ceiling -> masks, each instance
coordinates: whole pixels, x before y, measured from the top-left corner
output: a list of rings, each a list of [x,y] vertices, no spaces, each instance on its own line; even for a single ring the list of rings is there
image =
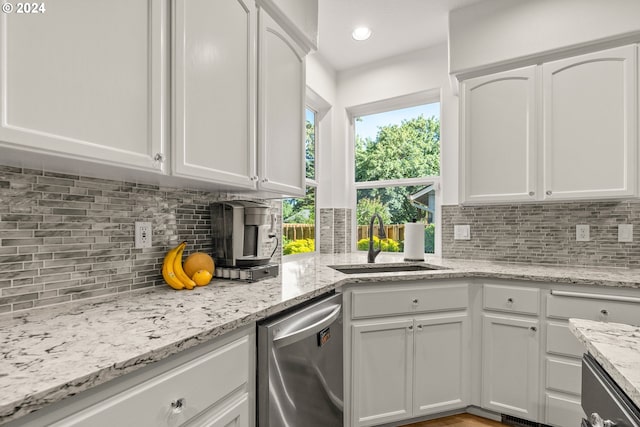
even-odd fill
[[[483,0],[319,0],[319,46],[318,53],[337,71],[353,68],[371,62],[439,44],[447,40],[448,18],[448,11]],[[351,34],[354,28],[360,26],[368,26],[372,31],[372,35],[367,41],[359,42],[352,39]]]

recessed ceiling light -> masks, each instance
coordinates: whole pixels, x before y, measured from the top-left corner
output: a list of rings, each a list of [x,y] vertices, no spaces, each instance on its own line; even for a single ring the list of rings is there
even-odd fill
[[[352,36],[354,40],[358,41],[362,41],[366,40],[370,37],[372,33],[370,29],[367,27],[358,27],[352,32]]]

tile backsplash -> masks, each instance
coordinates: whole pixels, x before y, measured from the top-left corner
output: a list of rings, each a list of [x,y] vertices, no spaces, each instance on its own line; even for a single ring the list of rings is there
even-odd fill
[[[208,192],[181,188],[171,188],[10,167],[0,165],[0,313],[29,309],[86,298],[120,294],[154,286],[165,286],[160,271],[165,252],[171,247],[183,240],[189,242],[184,256],[195,251],[211,252],[211,230],[209,205],[213,200],[246,199],[246,195]],[[134,249],[134,221],[150,221],[153,228],[153,247],[148,249]],[[271,204],[280,224],[281,202],[274,200]],[[281,256],[276,252],[275,261],[279,262]]]
[[[324,254],[337,253],[346,253],[351,252],[352,235],[351,220],[352,210],[347,208],[320,208],[320,240],[319,251]]]
[[[443,258],[466,258],[490,260],[561,265],[582,265],[624,267],[640,267],[640,200],[575,202],[540,204],[524,204],[481,206],[442,206]],[[634,224],[634,241],[630,243],[618,243],[618,224]],[[472,240],[453,240],[454,225],[470,225]],[[576,242],[576,224],[586,224],[590,226],[590,242]]]

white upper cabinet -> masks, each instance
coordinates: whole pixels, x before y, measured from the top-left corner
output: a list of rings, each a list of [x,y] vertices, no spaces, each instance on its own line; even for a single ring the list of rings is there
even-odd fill
[[[259,20],[259,56],[258,107],[258,163],[259,189],[270,191],[289,196],[303,196],[305,192],[304,112],[305,100],[305,63],[304,54],[296,44],[273,19],[260,9]]]
[[[135,0],[58,0],[45,4],[47,10],[38,14],[0,13],[0,146],[79,159],[86,159],[105,164],[155,171],[163,171],[164,124],[163,120],[166,59],[163,43],[166,32],[166,3],[159,1]]]
[[[206,188],[262,191],[276,197],[305,195],[304,154],[305,58],[307,50],[262,9],[258,23],[258,8],[253,0],[57,0],[40,14],[0,14],[0,158],[29,167],[50,167],[61,172],[124,174],[130,179],[176,185],[187,183]],[[292,17],[305,18],[311,33],[317,30],[317,0],[306,2],[275,2]],[[30,152],[38,153],[37,159],[27,163]]]
[[[256,188],[255,140],[256,70],[256,10],[253,1],[237,0],[214,1],[210,0],[176,0],[174,4],[174,129],[172,162],[174,175],[236,185],[240,187]]]
[[[318,32],[318,0],[256,0],[257,4],[268,12],[272,16],[303,50],[305,54],[312,50],[317,50]]]
[[[617,198],[637,195],[637,130],[638,118],[637,47],[632,45],[569,58],[521,69],[470,79],[463,82],[461,109],[461,202],[470,203]]]
[[[536,70],[534,66],[473,79],[463,82],[463,120],[461,170],[465,170],[461,199],[469,202],[534,200],[536,192],[536,89],[535,78]]]
[[[636,140],[637,113],[636,46],[627,46],[544,64],[543,69],[544,101],[544,190],[546,199],[591,198],[634,195],[636,187]]]

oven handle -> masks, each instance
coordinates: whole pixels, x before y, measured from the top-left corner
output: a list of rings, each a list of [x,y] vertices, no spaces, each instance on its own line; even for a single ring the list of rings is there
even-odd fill
[[[282,347],[299,341],[316,334],[336,320],[340,314],[341,310],[341,305],[337,305],[335,309],[326,317],[310,325],[283,335],[274,337],[273,342],[275,347]]]

